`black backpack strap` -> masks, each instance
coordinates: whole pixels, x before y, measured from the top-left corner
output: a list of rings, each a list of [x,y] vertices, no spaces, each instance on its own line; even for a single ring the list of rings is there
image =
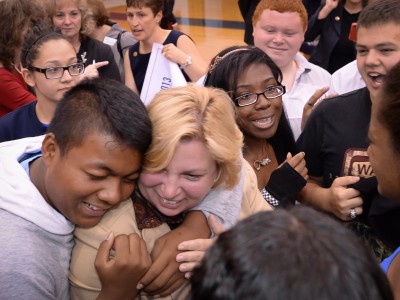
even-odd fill
[[[126,32],[125,30],[121,31],[120,31],[117,37],[117,48],[119,53],[122,60],[124,59],[122,47],[121,42],[121,38],[122,34]]]

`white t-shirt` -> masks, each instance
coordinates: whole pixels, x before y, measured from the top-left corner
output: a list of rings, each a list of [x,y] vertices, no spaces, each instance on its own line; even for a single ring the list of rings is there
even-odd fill
[[[296,53],[295,60],[299,67],[297,71],[294,83],[291,91],[287,91],[283,96],[283,101],[287,116],[295,138],[297,140],[301,132],[301,124],[304,106],[317,89],[331,85],[331,74],[322,68],[307,61],[307,60],[301,53]],[[327,94],[331,93],[329,90]]]
[[[331,85],[330,87],[333,93],[342,94],[365,87],[365,83],[362,78],[358,70],[356,60],[354,60],[336,71],[332,75]]]

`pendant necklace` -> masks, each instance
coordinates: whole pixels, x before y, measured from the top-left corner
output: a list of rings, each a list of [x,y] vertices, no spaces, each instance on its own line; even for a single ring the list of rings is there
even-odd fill
[[[271,161],[271,160],[268,155],[268,149],[266,149],[266,157],[260,160],[255,159],[253,162],[253,166],[256,171],[260,171],[261,167],[268,165]],[[246,152],[250,154],[252,154],[247,150]]]
[[[268,153],[267,156],[261,160],[255,160],[253,163],[253,167],[258,171],[260,170],[262,166],[264,166],[268,165],[271,161],[268,156]]]

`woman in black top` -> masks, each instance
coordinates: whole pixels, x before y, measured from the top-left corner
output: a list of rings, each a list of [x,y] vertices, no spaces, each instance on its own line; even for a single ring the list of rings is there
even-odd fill
[[[163,44],[162,55],[170,61],[179,65],[186,78],[186,80],[196,82],[206,73],[207,65],[192,39],[184,33],[174,30],[168,30],[160,28],[160,24],[163,14],[163,0],[127,0],[127,20],[133,35],[138,42],[129,49],[124,58],[125,84],[139,95],[142,89],[148,64],[150,59],[153,43]]]
[[[308,28],[305,34],[305,41],[314,41],[319,35],[319,41],[310,58],[311,62],[327,70],[331,74],[356,58],[355,43],[349,39],[349,35],[352,24],[357,22],[359,14],[363,8],[367,5],[368,0],[326,0],[309,20]]]
[[[74,47],[79,61],[84,63],[86,71],[96,68],[99,76],[121,81],[120,75],[111,47],[87,36],[94,30],[95,24],[91,16],[91,12],[85,0],[50,0],[46,9],[49,17],[55,25]]]

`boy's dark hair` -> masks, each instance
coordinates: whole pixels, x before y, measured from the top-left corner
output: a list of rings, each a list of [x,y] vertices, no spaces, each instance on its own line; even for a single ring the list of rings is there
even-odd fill
[[[372,26],[380,25],[390,23],[400,24],[400,1],[396,0],[374,0],[364,8],[361,12],[357,22],[357,28],[363,27],[368,28]]]
[[[206,254],[201,267],[195,270],[191,280],[192,286],[190,299],[226,300],[241,299],[264,300],[265,299],[306,300],[313,299],[326,300],[330,299],[353,300],[367,300],[394,299],[389,284],[385,275],[360,239],[341,224],[326,215],[304,206],[297,206],[290,210],[279,209],[254,215],[240,222],[230,230],[222,234]]]
[[[31,65],[33,61],[37,58],[38,54],[38,50],[42,44],[50,40],[58,40],[62,39],[67,40],[59,31],[56,27],[42,20],[33,20],[31,25],[27,32],[24,40],[20,57],[22,66],[26,68]]]
[[[82,81],[66,93],[58,105],[53,118],[49,126],[48,131],[54,134],[56,140],[60,147],[62,155],[65,155],[69,149],[80,145],[89,134],[97,132],[115,137],[118,142],[125,144],[137,150],[143,154],[146,152],[151,142],[152,126],[145,107],[138,95],[132,91],[123,84],[114,80],[101,78]]]
[[[400,88],[399,90],[400,82],[400,63],[397,63],[388,73],[385,79],[383,87],[381,93],[380,102],[378,105],[379,109],[378,114],[378,119],[384,127],[388,129],[390,136],[394,149],[400,157],[400,117],[399,119],[400,112]],[[392,147],[389,144],[388,147]]]

